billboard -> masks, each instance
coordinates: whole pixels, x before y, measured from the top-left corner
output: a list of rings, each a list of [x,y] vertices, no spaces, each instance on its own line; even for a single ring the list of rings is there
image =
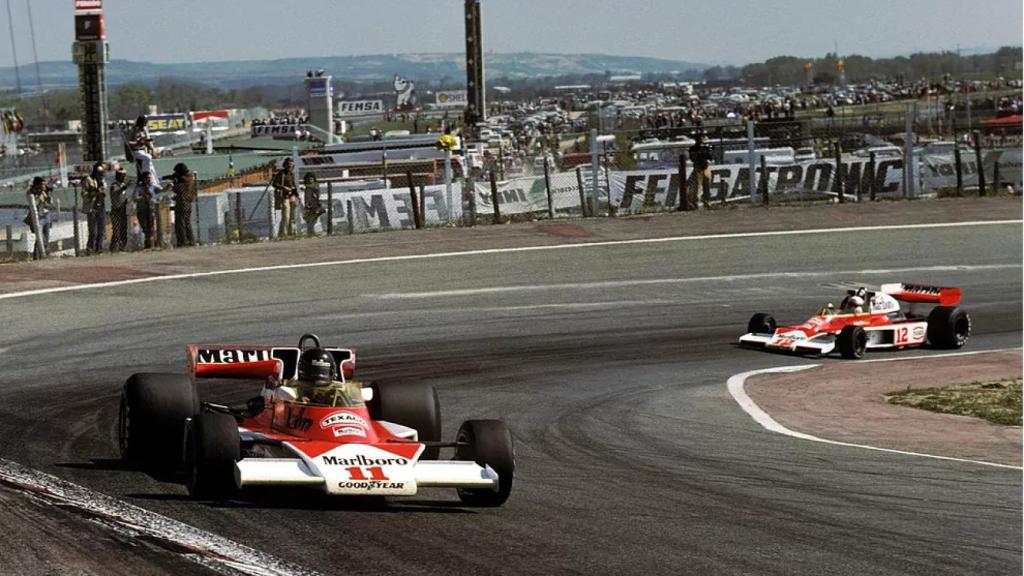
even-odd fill
[[[98,13],[88,14],[80,14],[75,14],[75,37],[76,41],[94,41],[104,39],[105,35],[103,25],[103,15]]]
[[[170,114],[150,115],[146,116],[147,122],[147,127],[150,132],[164,132],[185,130],[188,125],[187,115],[182,113]]]
[[[342,101],[337,103],[337,108],[336,115],[340,117],[369,116],[372,115],[382,115],[384,111],[383,100],[356,100],[354,101]]]
[[[326,97],[329,91],[328,78],[324,77],[319,78],[313,78],[307,79],[307,86],[308,96],[312,98],[317,98]]]
[[[441,108],[453,108],[466,107],[468,104],[468,94],[466,90],[454,90],[450,91],[438,91],[435,96],[435,106]]]

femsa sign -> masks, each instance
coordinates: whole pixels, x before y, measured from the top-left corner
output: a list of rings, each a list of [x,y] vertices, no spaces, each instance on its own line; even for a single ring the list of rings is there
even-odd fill
[[[382,115],[384,111],[383,100],[358,100],[354,101],[342,101],[337,103],[337,116],[344,117],[361,116],[378,115]]]

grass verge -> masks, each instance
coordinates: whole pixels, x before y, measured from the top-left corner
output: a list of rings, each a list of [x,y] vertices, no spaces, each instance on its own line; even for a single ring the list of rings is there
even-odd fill
[[[976,382],[945,387],[915,389],[889,393],[884,396],[889,403],[923,409],[941,413],[971,416],[984,419],[996,424],[1021,426],[1022,422],[1022,379],[1017,378],[1011,380]]]

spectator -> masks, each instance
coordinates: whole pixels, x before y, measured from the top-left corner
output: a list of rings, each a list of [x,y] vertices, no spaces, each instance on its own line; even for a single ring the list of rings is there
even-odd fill
[[[315,227],[316,223],[325,211],[322,205],[319,188],[315,174],[311,172],[307,172],[304,177],[304,218],[309,236],[315,235]]]
[[[53,201],[51,193],[51,188],[46,183],[44,178],[37,176],[33,180],[27,195],[34,197],[38,222],[42,232],[43,245],[48,249],[49,245],[50,231],[51,226],[49,214],[53,206]],[[39,234],[34,225],[31,216],[30,212],[24,220],[34,234]],[[34,250],[34,256],[37,260],[42,258],[46,255],[40,252],[38,245]]]
[[[154,219],[157,206],[156,193],[159,189],[152,172],[142,172],[136,185],[135,192],[136,213],[143,238],[144,247],[148,249],[154,247]]]
[[[695,136],[695,144],[689,148],[689,156],[694,168],[695,184],[695,194],[700,195],[701,200],[705,208],[709,207],[711,173],[710,169],[711,153],[711,148],[705,142],[703,132],[698,132]]]
[[[128,227],[127,210],[128,199],[126,192],[128,187],[127,172],[124,167],[119,166],[115,172],[115,180],[110,186],[109,191],[112,232],[110,247],[111,253],[127,249],[127,231]]]
[[[184,163],[177,163],[173,169],[172,182],[172,187],[174,198],[175,229],[176,247],[195,246],[195,241],[191,222],[192,206],[196,199],[196,185],[194,177]]]
[[[292,209],[298,196],[294,186],[294,161],[290,158],[286,158],[281,169],[274,173],[271,183],[274,189],[274,201],[275,209],[280,211],[279,237],[294,236],[294,225],[292,217]]]
[[[104,180],[105,170],[103,162],[96,162],[91,173],[82,179],[81,183],[83,198],[83,207],[86,213],[88,230],[87,253],[96,254],[102,252],[106,224],[105,201],[105,184]]]

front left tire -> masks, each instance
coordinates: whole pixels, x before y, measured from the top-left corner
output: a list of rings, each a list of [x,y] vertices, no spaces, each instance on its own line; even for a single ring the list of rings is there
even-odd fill
[[[178,469],[181,465],[184,452],[185,423],[199,412],[199,401],[194,382],[186,376],[181,374],[139,373],[129,377],[122,389],[118,420],[118,439],[120,454],[123,462],[133,465],[143,465],[168,470]]]

